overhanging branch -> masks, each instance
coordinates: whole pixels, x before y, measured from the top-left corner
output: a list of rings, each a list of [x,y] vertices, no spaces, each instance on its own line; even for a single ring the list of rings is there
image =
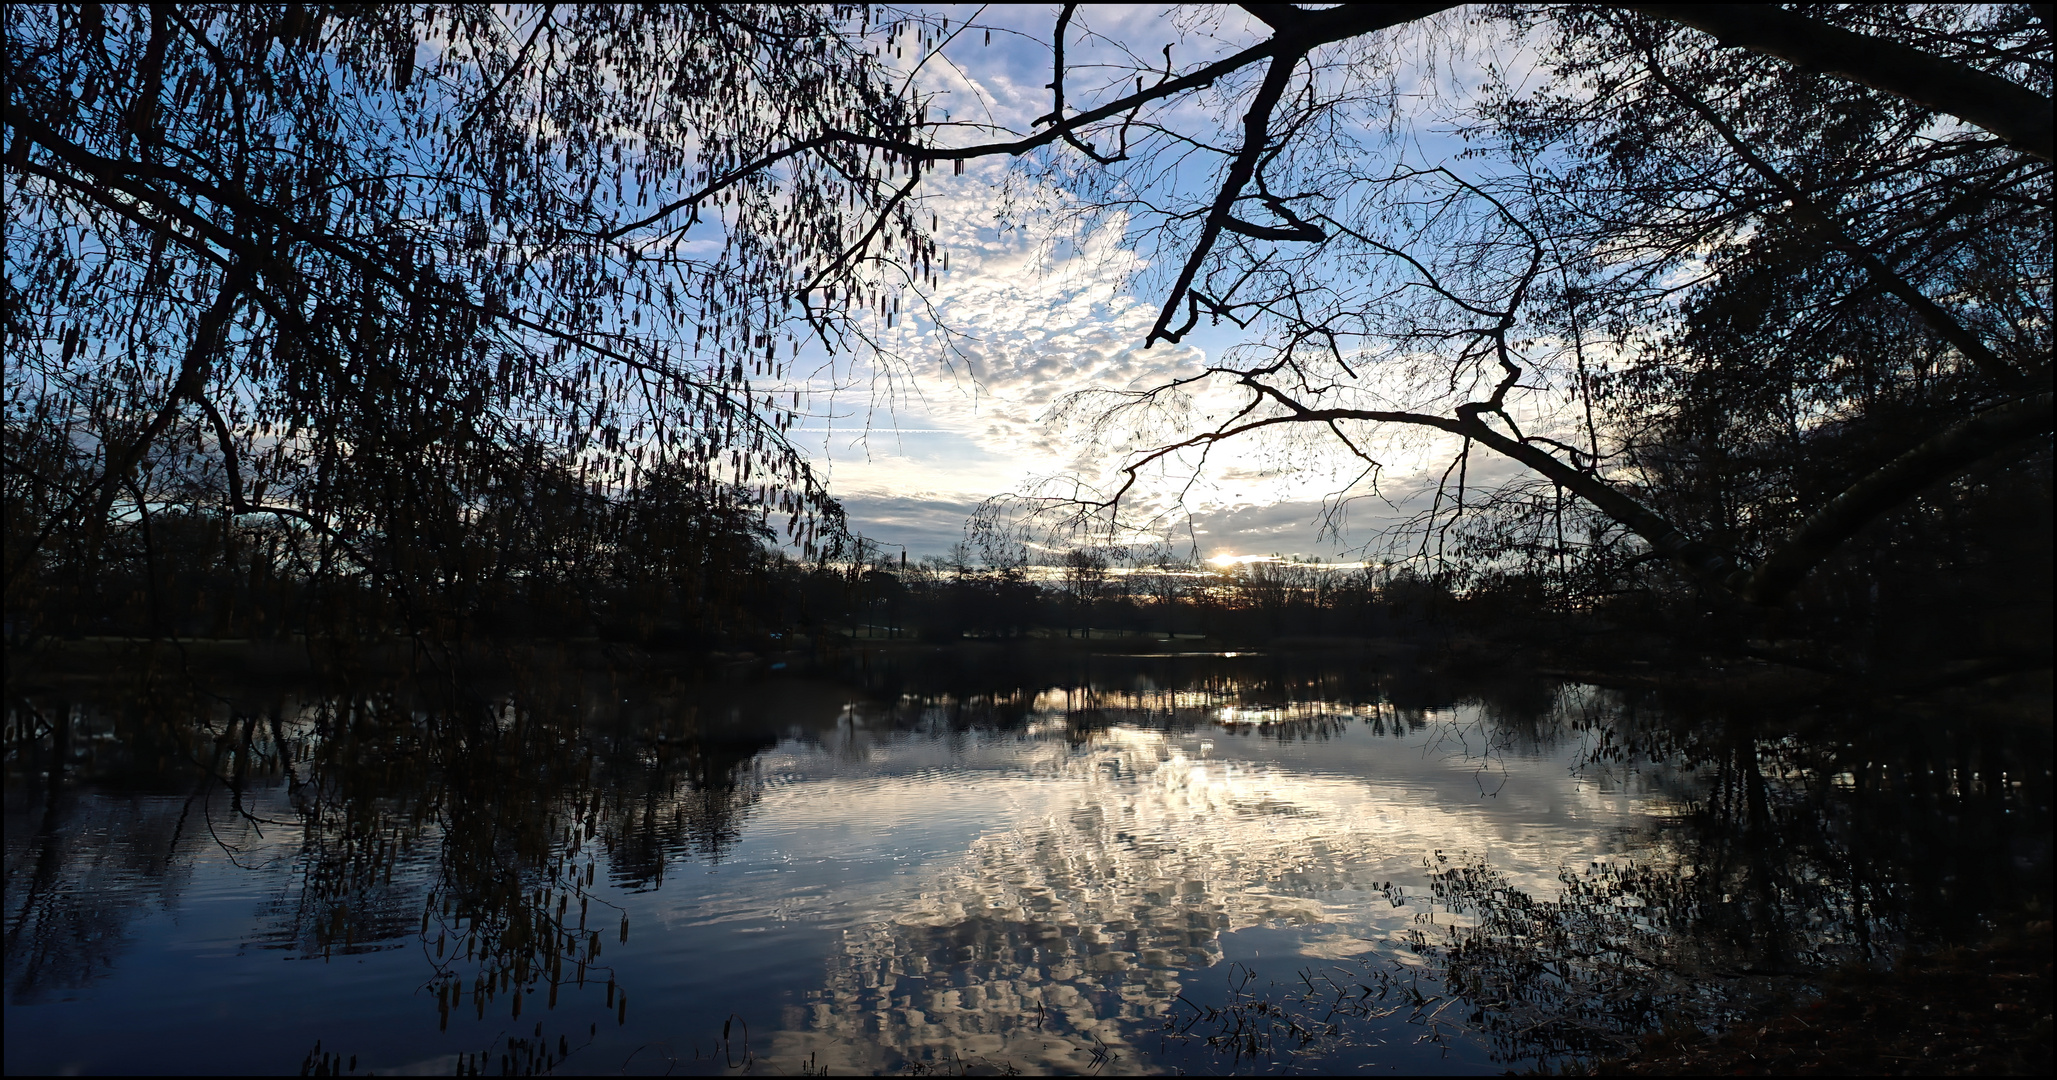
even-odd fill
[[[1835,27],[1769,4],[1623,4],[1623,8],[1690,27],[1714,36],[1721,47],[1742,48],[1785,59],[1801,69],[1833,74],[1949,114],[1996,134],[2021,150],[2045,161],[2053,161],[2053,101],[2006,79],[1905,45]]]
[[[1654,550],[1709,588],[1726,592],[1736,568],[1730,557],[1708,544],[1687,535],[1674,524],[1596,476],[1573,467],[1541,447],[1497,432],[1475,413],[1462,425],[1461,433],[1522,464],[1576,494],[1610,518],[1642,537]]]
[[[1851,485],[1808,519],[1743,581],[1737,591],[1750,602],[1769,606],[1781,602],[1815,566],[1871,521],[1930,486],[2009,446],[2052,430],[2052,394],[2046,391],[1978,413],[1925,440]]]

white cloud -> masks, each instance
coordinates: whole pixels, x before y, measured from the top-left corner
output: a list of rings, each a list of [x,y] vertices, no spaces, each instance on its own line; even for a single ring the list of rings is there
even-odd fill
[[[1003,160],[972,161],[964,176],[935,175],[924,187],[952,266],[882,338],[902,361],[859,367],[836,395],[816,394],[835,422],[809,424],[835,490],[860,531],[915,553],[940,552],[962,535],[963,516],[983,498],[1021,490],[1038,479],[1064,474],[1107,485],[1127,433],[1097,444],[1081,422],[1093,414],[1057,417],[1053,407],[1076,391],[1135,389],[1198,370],[1239,339],[1228,329],[1201,329],[1179,346],[1140,347],[1157,315],[1159,273],[1126,235],[1130,222],[1118,213],[1086,214],[1061,191],[1025,185]],[[1160,513],[1169,540],[1200,539],[1201,552],[1342,554],[1413,512],[1370,497],[1351,502],[1345,538],[1319,537],[1324,499],[1347,489],[1369,497],[1370,485],[1351,486],[1364,467],[1327,435],[1302,432],[1220,446],[1201,469],[1197,453],[1170,460],[1134,492],[1133,502],[1145,517]],[[929,64],[920,77],[939,93],[931,112],[1023,132],[1050,101],[1048,48],[1002,29],[991,48],[952,49],[956,64]],[[1066,85],[1074,105],[1106,89],[1093,82],[1163,58],[1124,55],[1114,42],[1155,46],[1177,39],[1176,62],[1183,67],[1251,43],[1262,29],[1234,11],[1216,25],[1173,28],[1157,8],[1087,10],[1074,22],[1066,54],[1078,77]],[[1455,441],[1432,432],[1402,430],[1375,440],[1382,493],[1398,499],[1439,473],[1455,451]],[[981,20],[1004,19],[1023,35],[1047,35],[1055,19],[1047,8],[989,9]],[[1481,61],[1508,62],[1507,50],[1459,56],[1441,75],[1459,88],[1482,82]],[[1515,413],[1527,428],[1564,426],[1546,401],[1518,402]],[[1194,424],[1224,417],[1233,397],[1215,390],[1192,400]],[[1474,479],[1510,471],[1475,454]],[[1208,121],[1206,102],[1187,105],[1195,121]],[[1403,78],[1430,79],[1415,67]]]

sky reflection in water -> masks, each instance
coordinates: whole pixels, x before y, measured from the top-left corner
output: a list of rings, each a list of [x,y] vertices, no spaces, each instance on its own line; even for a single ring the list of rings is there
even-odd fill
[[[1609,1018],[1559,999],[1622,993],[1615,968],[1649,973],[1631,989],[1667,1008],[1715,987],[1659,978],[1692,926],[1721,924],[1698,867],[1665,828],[1729,781],[1719,765],[1613,764],[1619,702],[1575,686],[1522,722],[1475,705],[1398,709],[1372,685],[1331,698],[1162,671],[1115,686],[852,702],[853,692],[829,684],[632,689],[590,683],[498,713],[466,739],[423,736],[440,714],[394,698],[354,711],[334,698],[195,708],[211,727],[149,722],[138,711],[39,703],[45,719],[71,709],[70,759],[11,760],[7,796],[7,1070],[279,1072],[316,1059],[381,1072],[554,1064],[565,1072],[878,1072],[921,1066],[1077,1073],[1304,1070],[1498,1072],[1519,1056],[1576,1047]],[[1849,918],[1842,885],[1810,899],[1785,888],[1774,895],[1812,912],[1779,951],[1835,959],[1883,926]],[[516,747],[582,745],[544,774],[514,763]],[[152,754],[205,761],[217,779],[197,781]],[[1483,917],[1491,948],[1447,952]],[[1733,969],[1767,947],[1696,953]],[[1603,882],[1581,905],[1560,905],[1567,881]],[[1574,976],[1552,947],[1594,956],[1595,970]],[[1542,1015],[1572,1034],[1516,1038]],[[1453,962],[1468,995],[1445,994]]]

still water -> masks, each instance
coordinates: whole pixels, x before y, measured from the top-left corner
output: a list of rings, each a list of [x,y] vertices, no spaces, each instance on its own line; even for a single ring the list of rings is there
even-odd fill
[[[1973,927],[1984,913],[2048,893],[2048,731],[1892,743],[1774,736],[1582,684],[1435,685],[1362,659],[1296,660],[1259,656],[979,658],[914,651],[858,657],[845,671],[709,683],[540,666],[493,688],[402,683],[223,691],[54,684],[12,694],[6,800],[6,1067],[9,1072],[798,1073],[1495,1072],[1618,1051],[1663,1022],[1712,1023],[1835,962],[1885,963],[1905,935]]]

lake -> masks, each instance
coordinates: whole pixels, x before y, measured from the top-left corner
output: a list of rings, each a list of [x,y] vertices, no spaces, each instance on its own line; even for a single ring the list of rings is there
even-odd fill
[[[147,690],[126,678],[10,680],[6,806],[6,1070],[11,1073],[233,1072],[1025,1073],[1284,1072],[1491,1073],[1620,1052],[1663,1023],[1713,1025],[1836,964],[1888,964],[1902,940],[1976,934],[1994,915],[2048,902],[2049,730],[1955,716],[1782,712],[1735,695],[1659,695],[1508,672],[1437,675],[1400,656],[1326,652],[1107,656],[1073,645],[872,648],[774,672],[761,662],[714,680],[534,661],[496,677],[212,684],[160,674]]]

